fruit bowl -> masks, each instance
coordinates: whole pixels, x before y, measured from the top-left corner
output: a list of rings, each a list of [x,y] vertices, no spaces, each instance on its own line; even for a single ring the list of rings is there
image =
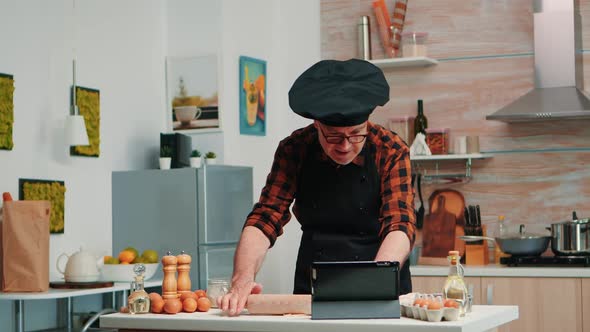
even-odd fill
[[[105,281],[122,282],[129,282],[134,281],[135,273],[133,270],[135,264],[104,264],[101,269],[101,280]],[[158,269],[159,263],[143,263],[146,269],[144,276],[144,280],[148,280],[154,276]]]

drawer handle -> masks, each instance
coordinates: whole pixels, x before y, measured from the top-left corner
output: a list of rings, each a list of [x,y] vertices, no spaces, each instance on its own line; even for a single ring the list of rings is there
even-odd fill
[[[489,284],[487,287],[487,305],[493,305],[493,285]]]

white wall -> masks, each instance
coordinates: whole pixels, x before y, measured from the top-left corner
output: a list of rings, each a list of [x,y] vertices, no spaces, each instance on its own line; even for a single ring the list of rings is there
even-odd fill
[[[82,244],[98,253],[111,252],[111,171],[117,170],[156,168],[160,132],[166,131],[164,56],[197,55],[214,51],[220,53],[220,100],[222,132],[192,135],[194,144],[202,150],[215,150],[226,164],[250,165],[254,167],[254,195],[257,199],[271,165],[274,151],[281,138],[310,122],[293,114],[288,106],[287,92],[295,78],[320,57],[319,20],[319,0],[313,0],[223,0],[150,0],[76,0],[75,37],[71,30],[74,25],[72,0],[30,0],[26,1],[0,0],[0,71],[15,76],[15,99],[14,150],[0,151],[0,190],[18,195],[18,178],[61,179],[67,184],[65,234],[50,235],[50,279],[57,280],[60,276],[52,264],[61,252],[72,253]],[[76,48],[78,85],[99,89],[101,96],[101,150],[99,158],[70,157],[63,136],[63,121],[69,111],[69,87],[71,83],[71,62],[74,44]],[[239,136],[238,113],[238,58],[240,54],[267,60],[267,136]],[[293,219],[267,258],[259,277],[267,292],[290,292],[300,231],[298,223]],[[52,327],[55,310],[48,301],[25,302],[26,330]],[[0,321],[3,329],[11,330],[12,307],[8,301],[0,301]],[[77,298],[76,312],[92,306]]]

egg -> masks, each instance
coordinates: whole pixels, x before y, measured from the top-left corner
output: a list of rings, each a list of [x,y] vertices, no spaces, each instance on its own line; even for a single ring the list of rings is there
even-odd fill
[[[211,301],[206,297],[200,297],[197,301],[197,310],[202,312],[206,312],[210,309],[211,305]]]
[[[160,294],[155,292],[151,292],[153,293],[149,293],[149,295],[150,301],[154,301],[154,300],[158,299],[162,300],[162,298]]]
[[[184,300],[188,298],[192,298],[196,301],[198,298],[198,296],[193,292],[192,292],[188,291],[190,292],[185,292],[181,294],[180,299],[183,303],[184,301]]]
[[[428,304],[427,309],[430,310],[437,310],[442,308],[443,306],[441,302],[436,301],[432,301]]]
[[[166,299],[164,305],[164,311],[169,314],[175,314],[181,311],[182,309],[182,302],[178,299]]]
[[[188,297],[182,302],[183,304],[183,311],[190,313],[195,312],[197,309],[197,300],[193,298],[189,297]]]
[[[162,313],[163,309],[164,309],[165,301],[160,297],[158,298],[156,297],[152,300],[151,298],[150,303],[150,312],[155,313]]]

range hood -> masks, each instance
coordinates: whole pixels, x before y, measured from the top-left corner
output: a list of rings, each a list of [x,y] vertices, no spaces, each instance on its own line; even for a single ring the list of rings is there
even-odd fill
[[[590,119],[590,99],[583,90],[582,30],[579,8],[579,0],[534,0],[534,46],[535,88],[511,103],[490,115],[486,116],[486,120],[497,120],[507,122],[570,119]]]

